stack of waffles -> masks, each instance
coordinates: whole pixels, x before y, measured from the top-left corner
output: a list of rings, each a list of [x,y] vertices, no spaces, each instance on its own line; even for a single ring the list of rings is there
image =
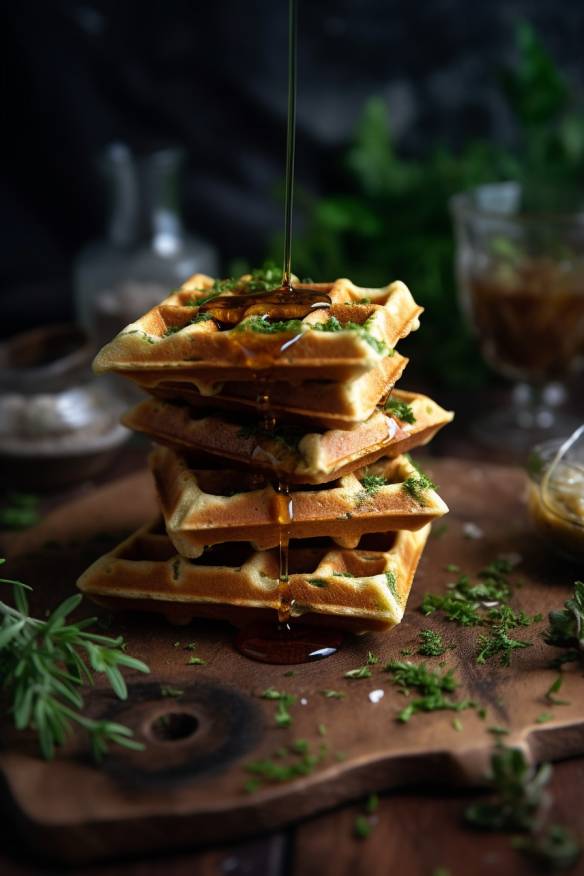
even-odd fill
[[[448,510],[427,477],[405,455],[408,450],[427,443],[453,416],[427,397],[393,388],[408,362],[394,350],[397,342],[418,327],[421,309],[401,281],[379,289],[359,288],[345,278],[329,284],[293,285],[294,300],[326,301],[291,319],[273,319],[266,296],[256,295],[249,274],[231,285],[197,274],[103,348],[95,361],[95,371],[121,373],[145,389],[149,396],[126,415],[124,424],[156,441],[150,461],[163,518],[144,527],[91,566],[79,580],[80,589],[104,605],[159,611],[175,622],[186,623],[198,616],[226,619],[240,627],[286,610],[292,619],[360,632],[390,628],[401,621],[416,568],[430,531],[430,523]]]

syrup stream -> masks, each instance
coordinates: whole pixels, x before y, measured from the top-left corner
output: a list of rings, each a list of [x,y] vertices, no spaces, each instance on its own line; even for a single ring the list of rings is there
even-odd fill
[[[295,145],[297,79],[297,0],[289,0],[288,93],[286,171],[285,186],[285,224],[283,278],[279,289],[253,295],[221,296],[210,301],[199,309],[212,315],[219,328],[232,328],[244,318],[256,314],[274,319],[302,319],[315,309],[331,307],[330,297],[318,289],[305,285],[295,289],[292,285],[291,253]],[[293,614],[294,602],[289,581],[289,548],[290,530],[294,517],[293,498],[290,493],[289,485],[274,466],[274,473],[277,479],[274,510],[279,532],[278,609],[278,624],[261,624],[241,630],[236,637],[235,644],[242,653],[251,658],[263,662],[281,664],[298,663],[322,658],[335,654],[342,642],[342,634],[329,630],[316,630],[290,623]],[[271,407],[270,390],[270,368],[262,364],[262,371],[256,370],[254,377],[257,383],[256,407],[263,431],[273,433],[276,427],[276,416]],[[274,351],[270,353],[273,361],[304,336],[300,333],[288,338]],[[244,350],[247,361],[253,368],[254,354]]]
[[[295,150],[296,114],[297,74],[297,26],[298,22],[297,7],[297,0],[289,0],[289,35],[288,58],[288,95],[287,118],[287,143],[285,197],[285,230],[284,253],[284,265],[282,286],[291,290],[291,247]]]

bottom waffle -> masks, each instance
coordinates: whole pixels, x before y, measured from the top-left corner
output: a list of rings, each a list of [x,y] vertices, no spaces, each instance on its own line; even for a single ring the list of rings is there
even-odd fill
[[[273,619],[280,605],[278,550],[256,551],[249,544],[231,543],[211,548],[195,561],[180,557],[159,523],[143,527],[88,568],[77,582],[79,589],[97,602],[113,608],[159,612],[173,623],[188,624],[194,617],[208,617],[225,620],[240,628],[266,615]],[[428,524],[417,532],[405,531],[363,536],[355,550],[341,550],[328,538],[291,542],[289,553],[289,593],[292,599],[292,615],[306,622],[347,629],[357,633],[391,628],[401,621],[416,569],[431,528]]]

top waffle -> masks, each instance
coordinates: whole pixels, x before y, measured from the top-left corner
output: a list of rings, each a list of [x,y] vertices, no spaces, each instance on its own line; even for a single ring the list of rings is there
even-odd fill
[[[249,380],[251,375],[266,370],[271,378],[292,381],[309,379],[317,373],[320,379],[343,381],[353,379],[373,368],[393,353],[395,344],[418,326],[422,308],[417,305],[407,287],[398,281],[379,289],[361,288],[344,278],[330,284],[296,285],[294,291],[317,291],[330,297],[330,308],[312,311],[302,319],[272,321],[258,310],[258,303],[250,293],[250,307],[235,326],[222,329],[210,313],[200,311],[201,305],[215,297],[235,294],[229,291],[224,292],[210,277],[199,274],[193,276],[159,305],[131,324],[99,352],[94,364],[97,373],[113,371],[122,373],[164,369],[172,380]]]

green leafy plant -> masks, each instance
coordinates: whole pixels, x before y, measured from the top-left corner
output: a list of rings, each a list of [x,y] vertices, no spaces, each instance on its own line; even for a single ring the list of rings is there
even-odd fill
[[[462,318],[456,313],[453,263],[454,247],[448,207],[448,198],[477,184],[507,179],[546,181],[555,187],[571,188],[584,182],[584,115],[571,90],[531,26],[523,22],[516,30],[516,63],[501,75],[499,83],[516,125],[513,148],[501,147],[485,140],[468,141],[458,152],[436,145],[422,158],[402,158],[395,146],[387,104],[381,97],[370,98],[343,159],[341,190],[316,199],[299,190],[295,199],[304,216],[304,232],[294,240],[293,258],[297,272],[320,278],[347,276],[364,286],[381,285],[395,277],[405,280],[426,310],[423,332],[408,339],[409,354],[448,384],[466,386],[483,383],[487,373]],[[282,240],[276,240],[272,251],[279,259]]]
[[[95,759],[101,758],[111,743],[139,750],[142,745],[132,738],[132,730],[115,722],[90,719],[83,714],[84,704],[82,689],[87,684],[93,684],[95,673],[104,674],[115,694],[121,699],[127,699],[127,688],[120,667],[146,673],[150,671],[144,663],[125,653],[123,639],[103,636],[89,630],[97,619],[87,618],[73,623],[69,618],[83,600],[80,594],[67,598],[43,620],[30,616],[26,591],[32,588],[18,581],[0,578],[0,583],[13,586],[14,607],[0,600],[0,670],[1,684],[11,703],[10,709],[17,729],[22,730],[29,728],[36,732],[41,752],[45,758],[52,759],[56,749],[63,744],[75,724],[84,729],[89,736]]]

